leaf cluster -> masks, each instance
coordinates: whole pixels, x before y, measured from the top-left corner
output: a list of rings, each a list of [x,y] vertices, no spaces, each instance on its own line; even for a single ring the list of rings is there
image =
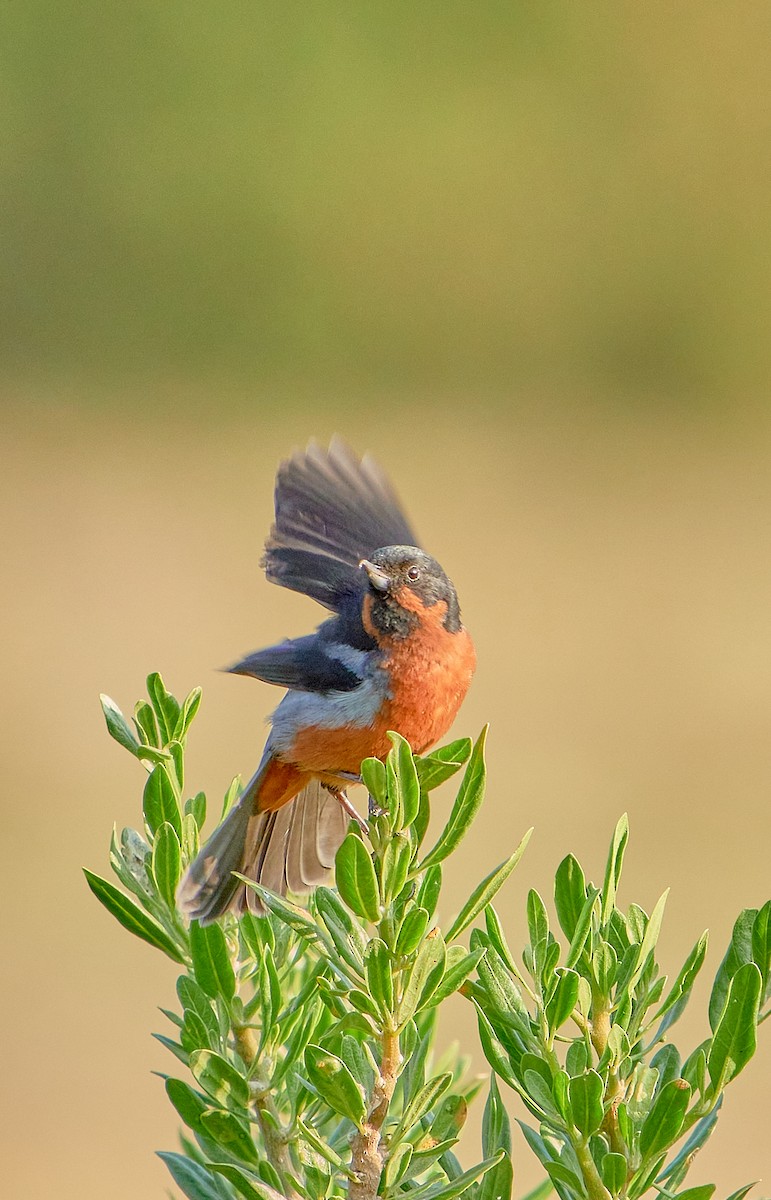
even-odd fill
[[[727,1084],[737,1076],[755,1052],[757,1025],[768,1015],[771,903],[741,913],[712,989],[709,1008],[711,1035],[685,1057],[670,1040],[672,1028],[684,1011],[707,952],[707,932],[698,939],[672,983],[660,971],[655,955],[668,893],[663,894],[649,915],[636,903],[623,910],[616,901],[629,828],[625,815],[614,830],[602,887],[593,886],[572,854],[563,860],[556,873],[553,898],[560,930],[553,932],[546,906],[538,891],[530,890],[527,901],[529,943],[517,965],[492,905],[485,909],[485,930],[473,931],[471,947],[482,952],[476,980],[465,989],[477,1008],[480,1038],[487,1058],[496,1073],[517,1092],[536,1125],[520,1122],[528,1146],[541,1162],[561,1200],[625,1198],[635,1200],[653,1188],[663,1195],[709,1200],[714,1186],[681,1189],[696,1154],[712,1133]]]
[[[490,902],[520,859],[527,840],[473,889],[446,930],[438,924],[444,861],[456,850],[482,803],[485,785],[484,734],[474,746],[464,738],[420,759],[397,734],[387,761],[367,760],[361,768],[372,806],[368,840],[353,823],[336,858],[335,887],[320,887],[306,907],[247,882],[258,890],[268,915],[232,917],[207,927],[182,922],[173,899],[183,871],[198,851],[207,805],[202,793],[186,799],[183,749],[201,695],[197,689],[180,704],[167,692],[158,674],[148,677],[148,700],[137,704],[131,724],[108,697],[102,703],[110,734],[148,770],[143,796],[143,829],[113,834],[110,859],[122,888],[87,871],[89,886],[118,922],[180,964],[176,1007],[162,1010],[172,1029],[156,1036],[187,1072],[163,1075],[167,1095],[185,1126],[181,1153],[162,1154],[179,1189],[194,1200],[354,1197],[414,1197],[418,1200],[509,1200],[512,1183],[509,1123],[494,1080],[485,1107],[482,1161],[464,1171],[453,1153],[480,1082],[466,1079],[467,1061],[454,1052],[436,1059],[434,1043],[438,1007],[471,980],[486,951],[458,940]],[[443,830],[426,851],[432,790],[457,775],[461,781]],[[239,793],[236,779],[225,796],[224,811]]]

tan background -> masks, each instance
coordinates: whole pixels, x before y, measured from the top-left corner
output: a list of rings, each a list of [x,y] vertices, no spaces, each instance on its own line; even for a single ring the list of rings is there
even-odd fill
[[[333,419],[361,449],[377,442],[426,540],[452,571],[479,648],[479,671],[456,731],[473,733],[492,720],[489,798],[450,879],[460,895],[514,847],[526,825],[536,824],[536,838],[499,903],[516,945],[522,942],[524,897],[530,885],[548,894],[553,869],[570,850],[599,878],[614,820],[626,808],[633,828],[622,899],[651,907],[665,886],[673,886],[661,957],[672,973],[705,925],[715,935],[708,967],[716,968],[734,914],[768,896],[771,677],[770,428],[755,417],[743,429],[661,416],[653,423],[588,420],[578,409],[567,418],[464,415],[448,427],[441,409],[412,407],[407,415],[372,420],[350,408]],[[190,745],[190,784],[219,797],[235,771],[249,772],[260,752],[264,717],[276,697],[267,686],[215,673],[214,668],[267,641],[308,630],[319,614],[311,603],[268,586],[258,570],[259,541],[269,519],[273,464],[312,427],[326,435],[330,417],[306,412],[280,422],[255,411],[176,435],[171,421],[157,417],[116,437],[114,419],[51,410],[31,428],[27,413],[13,412],[13,454],[3,466],[3,487],[17,503],[3,539],[10,594],[3,703],[7,909],[4,1080],[10,1106],[3,1127],[13,1195],[76,1197],[163,1195],[164,1171],[150,1151],[174,1146],[176,1124],[152,1071],[170,1068],[168,1056],[148,1035],[165,1024],[155,1006],[174,1004],[174,967],[114,925],[84,888],[80,865],[106,872],[109,829],[138,821],[142,769],[106,737],[96,699],[103,689],[129,710],[149,669],[159,668],[177,692],[202,682],[205,700]],[[767,1131],[771,1045],[765,1035],[757,1058],[731,1089],[718,1136],[693,1175],[729,1186],[771,1172]],[[444,1035],[474,1039],[463,1001],[450,1003]],[[705,1034],[703,986],[686,1021],[689,1048]],[[516,1144],[520,1187],[539,1176]]]
[[[557,862],[572,850],[597,879],[616,817],[627,809],[632,831],[622,898],[650,906],[672,885],[661,955],[671,974],[706,925],[714,932],[707,970],[714,973],[737,910],[768,898],[771,770],[771,412],[769,408],[769,11],[751,3],[542,4],[373,10],[257,4],[248,10],[139,2],[124,10],[35,0],[2,13],[0,113],[4,149],[0,353],[2,544],[5,630],[0,714],[3,762],[3,1185],[9,1196],[89,1200],[165,1195],[166,1173],[151,1151],[175,1146],[176,1125],[156,1077],[171,1061],[149,1034],[165,1025],[156,1006],[174,1003],[174,967],[114,925],[87,892],[79,867],[106,872],[110,826],[138,823],[142,769],[106,737],[96,696],[104,690],[128,711],[154,668],[178,694],[201,682],[205,700],[190,743],[190,782],[218,798],[234,773],[254,767],[275,693],[215,668],[275,638],[308,631],[321,614],[311,603],[267,586],[258,568],[276,464],[294,446],[339,430],[357,449],[377,449],[425,540],[454,577],[479,650],[479,672],[455,732],[472,733],[491,720],[489,799],[451,875],[452,895],[464,893],[535,824],[537,835],[499,905],[518,945],[528,886],[548,894]],[[715,1141],[691,1174],[728,1190],[770,1173],[771,1038],[764,1027],[758,1057],[731,1088]],[[683,1025],[686,1049],[705,1036],[706,975]],[[468,1011],[460,999],[449,1005],[444,1034],[474,1043]],[[515,1140],[518,1193],[540,1177]],[[479,1149],[475,1126],[463,1152],[469,1162]]]

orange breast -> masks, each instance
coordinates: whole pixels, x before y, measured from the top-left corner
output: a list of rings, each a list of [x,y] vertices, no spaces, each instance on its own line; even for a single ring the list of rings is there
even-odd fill
[[[384,653],[384,663],[390,678],[390,694],[372,724],[365,726],[350,725],[339,728],[316,726],[307,727],[296,734],[291,749],[291,760],[301,771],[315,774],[328,782],[335,782],[335,771],[358,774],[362,760],[371,756],[385,758],[391,747],[387,732],[394,729],[407,739],[416,753],[423,753],[446,733],[453,721],[467,692],[477,662],[472,641],[465,628],[452,634],[442,625],[447,606],[442,602],[424,608],[413,592],[406,590],[399,600],[419,617],[416,627],[407,638],[383,638],[370,627]],[[365,605],[364,622],[367,628],[369,614]]]
[[[445,629],[443,622],[447,610],[444,601],[424,607],[413,593],[405,588],[399,599],[402,606],[415,612],[419,619],[416,629],[405,639],[392,638],[388,643],[381,643],[386,651],[386,662],[390,672],[392,697],[388,704],[387,727],[401,733],[409,742],[416,753],[423,753],[447,733],[466,695],[476,664],[476,655],[471,637],[464,628],[453,634]]]

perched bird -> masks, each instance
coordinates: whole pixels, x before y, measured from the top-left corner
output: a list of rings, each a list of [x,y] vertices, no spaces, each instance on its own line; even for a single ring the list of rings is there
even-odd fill
[[[404,735],[416,753],[423,753],[447,732],[464,698],[476,664],[472,639],[462,624],[456,590],[438,562],[418,547],[416,538],[385,475],[367,455],[361,461],[337,438],[327,451],[314,444],[280,465],[275,486],[275,518],[262,563],[270,581],[310,596],[334,613],[313,634],[255,652],[228,669],[288,688],[270,719],[272,726],[259,767],[226,818],[203,847],[180,882],[177,899],[182,912],[207,924],[229,909],[262,911],[258,896],[231,873],[237,871],[278,892],[306,893],[325,879],[354,812],[345,790],[358,779],[363,758],[385,758],[390,748],[389,729]]]

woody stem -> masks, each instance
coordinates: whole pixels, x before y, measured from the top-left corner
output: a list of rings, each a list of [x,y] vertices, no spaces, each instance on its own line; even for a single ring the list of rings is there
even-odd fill
[[[351,1165],[356,1178],[350,1182],[348,1194],[350,1200],[374,1200],[377,1195],[385,1159],[385,1149],[382,1142],[381,1133],[397,1081],[401,1061],[398,1033],[389,1027],[382,1031],[380,1070],[372,1091],[367,1117],[353,1139]]]

